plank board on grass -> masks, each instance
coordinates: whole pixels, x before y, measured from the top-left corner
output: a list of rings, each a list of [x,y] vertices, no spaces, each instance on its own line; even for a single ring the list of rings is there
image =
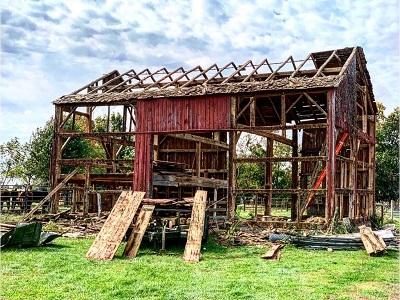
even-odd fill
[[[201,245],[204,229],[205,215],[206,209],[207,195],[207,191],[197,191],[195,195],[194,200],[192,211],[191,220],[187,237],[187,241],[185,247],[183,259],[187,262],[198,262],[200,259],[200,255]]]
[[[131,234],[125,247],[124,251],[124,255],[132,258],[136,257],[138,251],[142,241],[144,235],[147,228],[155,207],[154,205],[143,205],[140,211],[138,216]]]
[[[123,191],[117,201],[103,226],[86,255],[87,259],[107,260],[111,260],[114,256],[128,229],[138,209],[145,194],[144,192]]]

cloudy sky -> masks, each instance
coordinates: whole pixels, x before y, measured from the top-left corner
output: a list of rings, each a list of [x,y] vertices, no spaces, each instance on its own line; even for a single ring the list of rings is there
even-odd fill
[[[399,103],[400,58],[399,43],[399,22],[400,0],[368,1],[361,0],[343,1],[280,0],[248,1],[239,0],[159,1],[121,1],[117,0],[99,1],[35,1],[1,0],[1,20],[0,143],[15,135],[27,141],[33,129],[44,124],[53,112],[51,101],[60,96],[68,93],[109,71],[116,69],[124,71],[146,67],[150,68],[205,65],[215,62],[222,64],[232,61],[243,62],[252,59],[259,61],[266,57],[271,61],[281,61],[291,54],[297,59],[302,59],[310,52],[358,45],[364,47],[376,97],[391,110]]]

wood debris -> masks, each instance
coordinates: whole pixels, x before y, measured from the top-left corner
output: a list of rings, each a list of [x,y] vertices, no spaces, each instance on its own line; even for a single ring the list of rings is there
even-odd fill
[[[90,259],[111,260],[115,254],[126,233],[127,229],[129,228],[145,194],[144,192],[123,191],[120,196],[117,202],[114,206],[104,225],[87,253],[86,257]]]
[[[369,255],[377,255],[381,254],[385,251],[387,247],[382,237],[374,233],[370,227],[365,227],[367,226],[363,225],[359,227],[361,236],[361,239],[365,248],[365,249]]]
[[[260,257],[264,259],[279,260],[281,255],[280,250],[285,246],[281,244],[274,244],[265,254]]]

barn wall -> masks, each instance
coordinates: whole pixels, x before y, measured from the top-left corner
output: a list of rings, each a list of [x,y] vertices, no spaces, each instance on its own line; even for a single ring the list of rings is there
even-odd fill
[[[207,96],[205,97],[197,97],[177,98],[173,99],[169,98],[164,98],[148,100],[139,100],[137,103],[137,132],[153,132],[157,133],[176,132],[180,131],[185,132],[207,130],[217,131],[229,128],[230,97],[226,96]]]
[[[136,107],[136,112],[137,132],[135,144],[134,183],[134,189],[140,191],[151,193],[152,166],[153,134],[161,134],[181,132],[189,133],[192,132],[207,132],[228,129],[230,124],[230,96],[206,96],[208,97],[167,98],[163,98],[148,100],[138,100]],[[187,147],[192,148],[194,142],[187,142]],[[224,168],[224,165],[214,167],[217,168]],[[173,161],[181,162],[180,158]],[[223,152],[221,155],[227,156]]]

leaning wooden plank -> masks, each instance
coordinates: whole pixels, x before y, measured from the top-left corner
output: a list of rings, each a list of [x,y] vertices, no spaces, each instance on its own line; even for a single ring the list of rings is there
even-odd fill
[[[183,257],[186,262],[197,262],[200,260],[200,256],[201,244],[203,235],[205,218],[206,207],[207,191],[197,191],[195,195],[194,200],[192,211],[191,220],[188,233],[187,240]]]
[[[57,193],[61,188],[63,188],[66,183],[78,172],[79,168],[76,168],[70,173],[51,191],[50,192],[46,197],[39,202],[37,206],[36,206],[29,212],[23,217],[23,221],[27,221],[30,220],[34,213],[44,204],[51,199],[51,197]]]
[[[284,246],[280,244],[276,244],[272,246],[265,254],[261,256],[261,258],[266,259],[279,259],[279,252],[283,247]]]
[[[155,206],[153,205],[144,205],[140,211],[139,216],[138,216],[131,234],[124,250],[124,255],[132,258],[136,257],[138,251],[142,241],[143,237],[148,225],[154,210]]]
[[[386,249],[386,245],[382,238],[374,233],[371,229],[370,227],[366,227],[365,225],[359,227],[360,231],[361,239],[368,254],[370,255],[379,254],[385,251]]]
[[[86,257],[90,259],[107,260],[111,260],[115,254],[124,236],[136,213],[145,194],[144,192],[123,191],[117,201],[103,226],[86,255]]]

